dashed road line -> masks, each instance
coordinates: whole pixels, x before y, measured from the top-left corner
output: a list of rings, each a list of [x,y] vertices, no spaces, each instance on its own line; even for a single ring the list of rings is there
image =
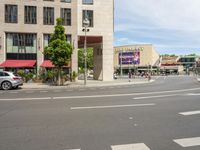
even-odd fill
[[[199,109],[198,111],[194,111],[182,112],[178,114],[180,114],[186,116],[188,116],[200,114],[200,113]]]
[[[189,147],[200,146],[200,137],[195,137],[191,138],[177,139],[173,140],[173,141],[183,147]]]
[[[178,96],[178,94],[173,94],[169,95],[160,95],[154,96],[142,97],[138,97],[132,98],[136,100],[142,99],[146,99],[157,98],[169,97]]]
[[[200,96],[200,93],[188,93],[190,94],[186,94],[189,96]]]
[[[43,97],[39,98],[18,98],[12,99],[14,98],[10,99],[0,99],[0,101],[20,101],[33,100],[49,100],[53,98],[50,97]]]
[[[135,144],[118,145],[115,145],[111,146],[112,150],[151,150],[143,143],[137,143]]]
[[[97,109],[112,108],[116,108],[131,107],[137,107],[150,106],[154,106],[157,104],[153,103],[148,103],[150,104],[139,104],[125,105],[117,105],[103,106],[96,106],[82,107],[73,107],[69,108],[72,110],[76,110],[91,109]]]

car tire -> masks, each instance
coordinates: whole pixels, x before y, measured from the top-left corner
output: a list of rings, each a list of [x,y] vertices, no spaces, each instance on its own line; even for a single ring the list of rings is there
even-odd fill
[[[4,90],[8,90],[12,88],[12,84],[8,81],[4,81],[1,85],[1,88]]]

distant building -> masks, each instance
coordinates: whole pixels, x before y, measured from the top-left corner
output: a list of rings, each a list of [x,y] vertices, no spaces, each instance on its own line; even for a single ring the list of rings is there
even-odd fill
[[[177,56],[161,56],[161,60],[160,73],[163,74],[179,74],[183,73],[183,66],[179,61],[178,63],[179,57]]]
[[[156,73],[159,67],[160,62],[159,55],[153,46],[154,45],[148,44],[141,44],[137,45],[132,45],[120,46],[114,47],[114,68],[115,72],[120,73],[122,70],[123,74],[128,74],[129,71],[137,73],[148,72]]]
[[[184,69],[184,71],[188,72],[186,71],[192,71],[195,67],[196,63],[198,60],[198,56],[194,55],[195,56],[189,56],[185,55],[187,56],[180,56],[178,60],[178,62],[179,62],[183,65]]]

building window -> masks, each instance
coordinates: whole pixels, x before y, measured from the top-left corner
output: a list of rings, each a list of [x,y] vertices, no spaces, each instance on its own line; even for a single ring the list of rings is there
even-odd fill
[[[71,3],[71,0],[59,0],[62,2]]]
[[[83,10],[82,21],[82,24],[83,22],[83,21],[85,18],[89,18],[88,19],[90,23],[89,22],[89,27],[93,27],[94,25],[93,21],[94,23],[93,18],[93,10]],[[81,25],[85,26],[83,24]]]
[[[72,43],[72,39],[71,34],[67,34],[66,37],[66,39],[68,43]]]
[[[24,17],[26,18],[24,18],[25,24],[37,24],[37,10],[36,6],[25,6],[25,13],[24,11],[25,15]]]
[[[93,0],[82,0],[83,5],[84,4],[91,5],[93,4]]]
[[[71,9],[67,8],[61,8],[61,17],[63,20],[63,25],[67,26],[71,26]]]
[[[5,5],[5,22],[8,23],[17,23],[18,21],[18,10],[17,5]]]
[[[6,43],[7,59],[22,59],[26,60],[30,59],[31,60],[35,60],[36,58],[37,49],[37,45],[36,34],[28,33],[6,33]]]
[[[43,21],[44,25],[54,25],[54,8],[52,7],[44,7],[43,10]]]

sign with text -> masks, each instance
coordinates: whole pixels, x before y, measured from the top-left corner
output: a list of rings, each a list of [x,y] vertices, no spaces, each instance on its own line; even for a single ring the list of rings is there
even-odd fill
[[[140,64],[140,52],[121,52],[123,53],[119,53],[119,58],[118,56],[119,60],[119,64],[125,64],[123,65],[128,64]]]

